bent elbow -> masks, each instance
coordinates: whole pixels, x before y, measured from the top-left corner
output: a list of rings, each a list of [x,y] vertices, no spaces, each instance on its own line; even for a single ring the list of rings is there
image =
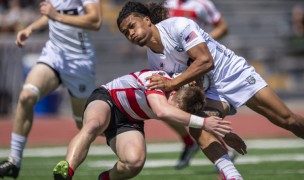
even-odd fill
[[[164,110],[161,110],[156,113],[157,118],[163,120],[167,118],[168,117],[168,113]]]
[[[91,28],[89,29],[96,31],[100,30],[100,29],[102,25],[102,18],[97,18],[93,20],[92,20],[91,24]]]
[[[92,30],[96,31],[100,30],[102,24],[101,20],[100,22],[94,23],[92,26]]]

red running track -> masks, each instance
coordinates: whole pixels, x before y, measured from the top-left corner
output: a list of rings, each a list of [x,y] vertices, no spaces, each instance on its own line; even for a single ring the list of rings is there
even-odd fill
[[[78,131],[72,119],[67,117],[49,116],[44,116],[35,118],[33,127],[28,140],[27,146],[43,146],[47,145],[51,146],[58,145],[67,145],[71,139]],[[236,115],[225,118],[232,121],[232,125],[234,132],[238,133],[241,137],[246,139],[251,138],[267,138],[290,137],[295,137],[293,134],[272,124],[266,119],[260,115],[251,112],[249,113],[240,113]],[[146,127],[145,129],[147,142],[167,142],[178,141],[179,137],[164,123],[160,121],[154,120],[146,121]],[[0,118],[0,147],[9,147],[10,143],[10,139],[12,127],[12,122],[11,118]],[[100,137],[93,143],[97,144],[106,142],[105,141],[104,137]]]

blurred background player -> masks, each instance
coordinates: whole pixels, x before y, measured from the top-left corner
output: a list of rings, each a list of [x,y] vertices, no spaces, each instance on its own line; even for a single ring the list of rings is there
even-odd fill
[[[211,37],[218,40],[226,35],[228,31],[227,23],[219,11],[215,6],[213,2],[209,0],[166,0],[164,3],[165,7],[168,8],[169,14],[170,17],[174,17],[179,16],[186,17],[192,19],[200,25],[204,30],[208,30]],[[185,126],[179,126],[172,124],[168,124],[180,137],[184,143],[184,148],[181,154],[178,162],[174,168],[179,169],[186,167],[189,163],[194,154],[199,150],[199,147],[191,137],[187,130]],[[230,149],[229,154],[232,160],[234,160],[236,156],[236,153]]]
[[[172,17],[179,17],[177,16],[185,17],[189,18],[195,21],[200,27],[209,32],[208,32],[213,39],[218,40],[225,36],[228,32],[228,27],[227,23],[224,18],[220,12],[216,7],[212,1],[208,0],[166,0],[164,5],[169,11],[169,16]]]
[[[37,31],[47,25],[49,26],[49,39],[44,47],[36,65],[30,71],[27,77],[19,98],[11,136],[11,151],[8,159],[0,163],[0,177],[10,177],[17,178],[20,170],[23,153],[29,133],[31,129],[34,115],[34,107],[38,100],[55,90],[61,84],[68,88],[70,95],[72,108],[77,127],[81,129],[82,123],[82,112],[87,98],[95,88],[95,51],[89,33],[92,30],[96,31],[100,29],[102,20],[99,0],[86,0],[76,1],[72,0],[60,1],[51,0],[49,1],[44,1],[40,3],[40,9],[41,17],[24,29],[19,31],[16,38],[16,43],[19,47],[23,47],[27,38],[35,31]]]

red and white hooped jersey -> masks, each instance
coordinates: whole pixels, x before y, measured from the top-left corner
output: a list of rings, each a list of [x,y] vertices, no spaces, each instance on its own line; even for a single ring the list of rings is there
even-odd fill
[[[112,81],[102,86],[106,88],[109,92],[114,101],[120,110],[127,116],[129,120],[134,121],[151,119],[156,117],[149,104],[147,100],[147,95],[154,93],[166,96],[162,90],[158,89],[149,89],[144,86],[150,82],[144,78],[151,76],[151,75],[155,74],[159,74],[167,78],[171,79],[169,75],[163,71],[143,70],[137,72],[131,73],[115,79]]]
[[[170,17],[187,17],[197,22],[200,26],[205,28],[206,26],[215,25],[219,22],[222,17],[221,13],[217,10],[214,4],[209,0],[187,0],[183,2],[184,1],[178,0],[166,0],[165,7],[169,9],[169,13]]]

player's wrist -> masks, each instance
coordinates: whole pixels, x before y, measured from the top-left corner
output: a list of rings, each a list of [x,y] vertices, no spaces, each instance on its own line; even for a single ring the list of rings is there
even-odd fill
[[[205,120],[206,120],[205,118],[194,115],[192,115],[191,114],[190,119],[188,126],[192,128],[194,128],[203,129],[203,128],[205,124]]]

